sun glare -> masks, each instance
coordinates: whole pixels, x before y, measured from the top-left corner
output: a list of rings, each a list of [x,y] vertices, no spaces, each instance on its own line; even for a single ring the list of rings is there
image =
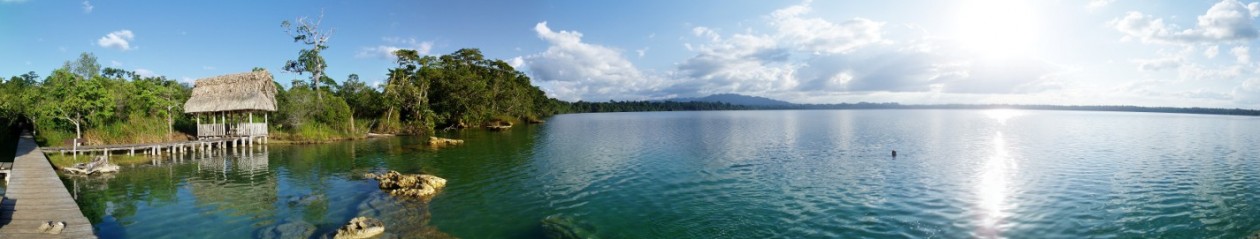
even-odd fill
[[[970,0],[961,6],[955,13],[953,38],[964,48],[981,56],[1000,58],[1029,54],[1036,49],[1035,42],[1039,39],[1038,32],[1037,13],[1027,0]]]
[[[1011,109],[992,109],[983,111],[986,116],[996,121],[1000,124],[1003,125],[1011,118],[1023,115],[1024,113],[1023,111]]]

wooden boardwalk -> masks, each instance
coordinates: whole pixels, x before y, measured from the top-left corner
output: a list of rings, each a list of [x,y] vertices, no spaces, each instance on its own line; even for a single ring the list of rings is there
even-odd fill
[[[141,144],[111,145],[98,145],[71,147],[49,147],[43,148],[44,151],[75,154],[82,153],[97,153],[106,155],[117,152],[124,152],[130,155],[134,155],[137,152],[149,155],[176,154],[221,148],[244,146],[252,146],[255,144],[266,144],[267,136],[242,136],[238,137],[229,137],[209,138],[197,140]]]
[[[91,223],[83,214],[64,184],[58,177],[48,159],[36,145],[32,137],[27,132],[19,140],[9,183],[5,192],[3,202],[0,202],[0,238],[96,238]],[[40,232],[40,225],[50,221],[65,222],[66,226],[58,235]]]

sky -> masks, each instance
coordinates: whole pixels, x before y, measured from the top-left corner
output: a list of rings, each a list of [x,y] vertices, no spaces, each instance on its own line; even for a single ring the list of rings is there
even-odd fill
[[[718,0],[674,1],[97,1],[0,0],[0,77],[33,72],[43,76],[85,51],[95,54],[102,65],[185,81],[267,67],[281,84],[308,77],[281,71],[282,65],[306,46],[293,42],[279,23],[323,16],[320,27],[333,32],[325,53],[329,76],[339,81],[354,73],[373,85],[382,83],[389,68],[396,66],[389,51],[410,48],[429,55],[447,54],[462,48],[478,48],[489,58],[502,59],[525,73],[550,96],[567,101],[648,100],[730,93],[774,98],[799,103],[892,102],[915,104],[972,103],[1260,108],[1260,50],[1257,46],[1260,3],[1235,0],[1138,1],[1130,0],[788,1]]]

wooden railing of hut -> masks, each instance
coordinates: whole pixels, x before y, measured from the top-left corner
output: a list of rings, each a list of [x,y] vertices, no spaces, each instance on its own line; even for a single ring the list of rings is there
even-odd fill
[[[234,128],[236,136],[268,136],[268,131],[266,123],[238,123]]]
[[[222,124],[198,124],[197,129],[197,138],[215,138],[222,137],[226,136],[226,125]]]

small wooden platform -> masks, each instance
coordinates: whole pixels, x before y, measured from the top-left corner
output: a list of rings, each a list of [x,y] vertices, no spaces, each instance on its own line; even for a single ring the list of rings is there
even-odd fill
[[[0,238],[96,238],[91,223],[83,214],[64,184],[59,178],[47,158],[29,134],[23,134],[18,143],[16,155],[11,171],[12,175],[0,206]],[[40,225],[49,221],[65,222],[67,226],[58,234],[47,234],[39,230]]]

